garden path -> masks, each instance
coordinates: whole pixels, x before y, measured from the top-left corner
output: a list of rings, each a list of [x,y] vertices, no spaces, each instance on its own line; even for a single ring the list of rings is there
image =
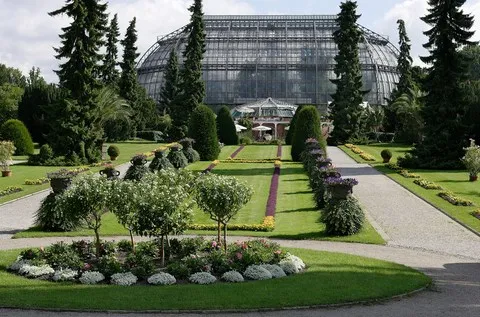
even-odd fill
[[[366,164],[357,163],[341,150],[335,147],[329,147],[327,151],[334,164],[344,177],[353,177],[359,180],[359,185],[354,187],[354,194],[360,201],[376,229],[382,234],[389,245],[394,246],[432,251],[438,253],[465,257],[480,260],[480,237],[448,217],[437,209],[378,171]]]
[[[30,228],[33,224],[34,220],[34,216],[39,207],[42,200],[50,193],[50,189],[48,189],[0,205],[0,241],[6,239],[10,239],[14,233]],[[126,163],[116,167],[121,173],[121,177],[122,177],[130,165],[130,163]]]

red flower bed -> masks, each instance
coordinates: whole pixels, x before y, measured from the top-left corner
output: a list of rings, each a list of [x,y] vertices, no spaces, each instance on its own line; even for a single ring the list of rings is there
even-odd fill
[[[244,148],[246,146],[242,145],[241,145],[235,152],[231,154],[230,158],[232,158],[232,159],[236,157]]]
[[[269,196],[267,202],[266,211],[265,215],[266,217],[270,216],[275,217],[277,198],[278,188],[280,172],[280,166],[275,166],[274,171],[271,182]]]

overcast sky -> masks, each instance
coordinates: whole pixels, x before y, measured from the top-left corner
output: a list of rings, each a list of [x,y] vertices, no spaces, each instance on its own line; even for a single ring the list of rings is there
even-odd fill
[[[50,17],[47,12],[60,8],[66,0],[0,0],[0,63],[19,68],[26,74],[32,66],[40,67],[42,73],[49,82],[58,82],[52,70],[58,68],[58,62],[54,57],[53,47],[60,45],[58,35],[61,31],[61,27],[68,25],[68,19],[60,17]],[[118,12],[122,38],[129,21],[137,16],[138,43],[139,51],[142,55],[156,40],[157,36],[168,34],[186,24],[190,18],[187,9],[194,0],[109,0],[109,11],[112,15]],[[422,45],[426,40],[422,32],[428,28],[418,17],[425,15],[427,8],[427,0],[358,0],[360,24],[380,34],[388,36],[395,45],[398,41],[396,21],[400,18],[405,19],[407,29],[413,45],[412,55],[417,62],[419,55],[425,54]],[[204,0],[204,10],[206,14],[338,14],[341,0]],[[464,11],[480,18],[480,0],[467,0]],[[480,39],[480,24],[476,22],[475,27],[476,32],[475,39]]]

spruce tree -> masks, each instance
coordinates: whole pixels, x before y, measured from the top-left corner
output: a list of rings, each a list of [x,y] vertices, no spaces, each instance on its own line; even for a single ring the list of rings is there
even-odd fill
[[[360,118],[362,113],[361,102],[362,104],[362,76],[360,68],[359,53],[359,44],[362,39],[362,34],[356,22],[360,16],[356,14],[357,4],[353,1],[346,1],[340,5],[341,11],[336,19],[339,29],[334,32],[334,40],[338,48],[338,53],[335,58],[336,64],[334,70],[337,79],[330,80],[337,86],[336,92],[332,95],[333,101],[331,105],[331,118],[335,127],[330,137],[333,144],[339,144],[344,143],[351,139],[361,137],[362,131],[361,122]]]
[[[220,152],[220,148],[217,135],[217,129],[215,119],[215,115],[211,109],[204,105],[200,105],[193,111],[190,119],[190,123],[188,131],[191,138],[196,139],[193,147],[200,155],[201,161],[207,161],[216,160]]]
[[[178,101],[179,87],[179,69],[177,53],[174,47],[170,53],[166,68],[164,77],[165,79],[165,83],[160,94],[160,107],[159,112],[164,114],[171,113],[173,102]]]
[[[119,41],[118,39],[120,35],[118,23],[118,18],[116,13],[111,21],[111,22],[107,32],[106,39],[106,53],[104,57],[102,71],[102,79],[104,84],[112,86],[117,84],[120,76],[118,71],[116,67],[117,66],[118,50],[117,45]]]
[[[300,105],[296,110],[296,111],[290,123],[289,129],[287,133],[285,141],[286,145],[291,145],[296,125],[296,122],[298,118],[298,114],[299,114],[301,110],[305,105]]]
[[[66,15],[73,20],[69,27],[62,28],[64,33],[60,35],[61,41],[61,46],[55,49],[57,59],[65,61],[56,72],[59,77],[60,86],[68,90],[72,102],[63,102],[58,104],[56,124],[50,134],[52,146],[57,154],[79,156],[81,160],[90,162],[98,160],[100,152],[99,147],[103,131],[95,125],[95,90],[101,86],[97,79],[101,72],[100,62],[103,56],[98,51],[104,43],[102,39],[106,31],[107,17],[106,11],[107,5],[101,3],[97,0],[67,0],[65,5],[58,10],[48,13],[52,16]]]
[[[188,9],[191,13],[191,20],[187,27],[189,34],[187,41],[186,48],[183,54],[184,58],[184,64],[180,74],[181,78],[180,88],[181,94],[179,103],[175,102],[175,106],[172,110],[171,114],[173,122],[173,131],[176,135],[175,136],[181,138],[186,134],[186,130],[191,114],[195,108],[201,104],[205,96],[205,85],[202,76],[202,62],[205,49],[205,27],[203,17],[202,0],[194,0],[193,5]]]
[[[473,16],[464,13],[461,8],[466,0],[429,0],[428,14],[421,19],[432,27],[424,33],[429,39],[424,46],[431,55],[421,58],[423,62],[431,66],[425,81],[426,96],[422,116],[425,124],[423,142],[417,145],[413,152],[413,163],[420,167],[440,169],[463,168],[460,159],[464,153],[463,148],[468,145],[468,137],[465,122],[466,107],[463,102],[461,85],[467,73],[465,62],[458,51],[461,46],[475,44],[470,40],[474,33],[471,29],[473,25]]]
[[[239,138],[236,131],[235,123],[231,115],[230,109],[226,106],[223,106],[219,111],[217,115],[216,121],[218,132],[218,138],[220,142],[226,145],[238,145],[239,141]]]

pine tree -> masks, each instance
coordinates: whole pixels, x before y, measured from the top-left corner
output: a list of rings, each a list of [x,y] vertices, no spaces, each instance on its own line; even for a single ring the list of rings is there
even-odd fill
[[[356,23],[359,17],[356,13],[357,5],[355,1],[346,1],[340,5],[341,11],[336,20],[340,28],[334,32],[334,40],[338,48],[338,53],[335,58],[336,64],[334,70],[337,79],[331,80],[337,87],[336,92],[332,95],[333,101],[331,105],[331,118],[335,127],[330,138],[334,144],[344,143],[353,138],[361,138],[362,130],[360,117],[362,113],[361,102],[362,104],[362,76],[360,68],[359,53],[359,44],[362,38],[362,34]]]
[[[218,138],[220,142],[226,145],[238,145],[239,141],[239,138],[236,131],[235,123],[231,115],[230,109],[226,106],[223,106],[219,111],[217,115],[216,122],[217,127],[218,131]]]
[[[186,48],[184,52],[184,65],[181,71],[181,81],[180,88],[181,92],[180,103],[176,103],[175,111],[172,111],[172,117],[174,129],[173,130],[177,137],[183,137],[186,133],[185,129],[188,125],[191,114],[195,108],[201,104],[205,96],[205,85],[202,76],[202,65],[203,55],[205,51],[205,27],[203,17],[202,4],[202,0],[194,0],[194,4],[188,9],[191,13],[191,20],[187,27],[189,34],[187,41]]]
[[[111,86],[117,84],[120,76],[119,72],[116,67],[117,66],[118,50],[117,45],[119,40],[118,39],[120,35],[118,24],[118,18],[116,13],[111,21],[111,22],[107,32],[106,39],[106,53],[104,57],[102,71],[102,79],[105,85],[109,85]]]
[[[395,99],[403,94],[407,93],[411,90],[413,90],[415,85],[412,78],[412,65],[413,61],[410,52],[411,47],[410,40],[407,34],[404,21],[400,19],[396,22],[398,23],[399,39],[400,53],[398,59],[398,64],[397,69],[400,74],[400,78],[398,83],[393,97]]]
[[[475,33],[469,30],[473,27],[473,16],[464,13],[461,8],[466,0],[429,0],[428,14],[421,19],[432,27],[424,33],[430,40],[423,46],[429,50],[430,56],[421,57],[423,62],[431,66],[425,82],[426,96],[422,116],[425,123],[423,142],[416,147],[413,152],[414,162],[420,167],[440,169],[459,168],[463,167],[460,160],[464,153],[463,148],[468,145],[468,138],[465,120],[466,107],[463,102],[461,85],[467,73],[465,62],[458,51],[461,46],[475,44],[469,40]]]
[[[170,111],[174,108],[173,103],[178,100],[179,90],[179,69],[177,53],[174,47],[170,53],[169,58],[167,63],[164,77],[165,79],[165,84],[160,94],[160,107],[159,112],[164,114],[172,112]]]
[[[62,29],[64,33],[60,35],[61,41],[61,47],[55,49],[57,59],[66,61],[60,65],[60,69],[56,73],[58,74],[61,87],[67,89],[73,102],[58,103],[57,116],[58,121],[51,134],[52,146],[57,154],[79,156],[82,160],[92,162],[98,159],[100,152],[98,148],[103,132],[95,126],[95,90],[101,86],[97,79],[101,72],[100,62],[103,56],[98,51],[104,43],[102,39],[106,31],[107,17],[107,4],[102,4],[97,0],[67,0],[63,7],[50,13],[51,17],[64,14],[73,20],[70,25]]]

